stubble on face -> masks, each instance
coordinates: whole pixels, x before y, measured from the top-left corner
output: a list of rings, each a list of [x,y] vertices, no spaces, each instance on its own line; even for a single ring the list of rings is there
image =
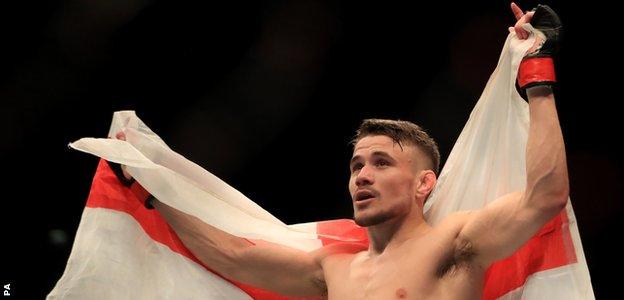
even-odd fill
[[[354,210],[354,220],[356,224],[363,227],[367,227],[381,224],[393,218],[396,215],[393,213],[388,211],[384,211],[372,214],[357,214]]]
[[[372,202],[362,205],[354,202],[354,221],[360,226],[366,227],[381,224],[390,220],[409,213],[411,205],[411,197],[409,192],[412,188],[413,174],[413,148],[398,145],[391,138],[384,136],[364,137],[356,146],[354,150],[354,157],[359,156],[361,160],[373,170],[374,182],[369,186],[358,187],[355,183],[357,176],[352,174],[350,185],[350,190],[353,201],[355,198],[355,192],[359,189],[365,189],[374,191],[376,195]],[[376,169],[374,165],[376,161],[375,154],[380,152],[386,153],[394,159],[387,169]]]

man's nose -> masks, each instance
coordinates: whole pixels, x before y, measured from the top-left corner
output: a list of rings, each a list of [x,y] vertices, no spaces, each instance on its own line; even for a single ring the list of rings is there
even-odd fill
[[[361,187],[359,186],[372,185],[374,182],[374,178],[372,170],[368,165],[365,165],[360,171],[357,176],[356,179],[356,186]]]

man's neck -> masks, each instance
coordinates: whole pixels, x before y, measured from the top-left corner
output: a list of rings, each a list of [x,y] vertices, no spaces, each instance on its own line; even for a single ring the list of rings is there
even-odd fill
[[[368,227],[369,245],[369,256],[377,256],[402,244],[409,239],[416,238],[425,234],[429,231],[431,227],[426,222],[423,217],[421,212],[415,213],[413,212],[400,218],[392,219],[380,224]]]

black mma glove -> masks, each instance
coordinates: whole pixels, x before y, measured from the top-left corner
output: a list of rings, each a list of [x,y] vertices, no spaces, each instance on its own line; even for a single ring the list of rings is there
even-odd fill
[[[548,5],[539,5],[533,10],[534,14],[530,22],[533,27],[544,35],[546,39],[534,51],[527,53],[520,64],[516,85],[521,96],[526,100],[526,89],[531,87],[540,86],[548,86],[550,87],[556,83],[554,64],[553,59],[557,53],[562,32],[562,24],[557,14]]]

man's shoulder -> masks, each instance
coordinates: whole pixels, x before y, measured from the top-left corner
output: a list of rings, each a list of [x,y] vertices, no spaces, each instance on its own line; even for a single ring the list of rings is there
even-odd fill
[[[361,244],[344,242],[346,243],[335,243],[325,246],[315,251],[315,258],[323,270],[325,274],[338,274],[349,269],[353,262],[361,261],[368,251],[368,247]]]
[[[315,258],[318,262],[322,263],[328,259],[337,259],[335,258],[346,259],[353,258],[356,254],[361,253],[368,250],[368,246],[360,243],[346,242],[335,242],[330,244],[316,250],[312,252]]]

